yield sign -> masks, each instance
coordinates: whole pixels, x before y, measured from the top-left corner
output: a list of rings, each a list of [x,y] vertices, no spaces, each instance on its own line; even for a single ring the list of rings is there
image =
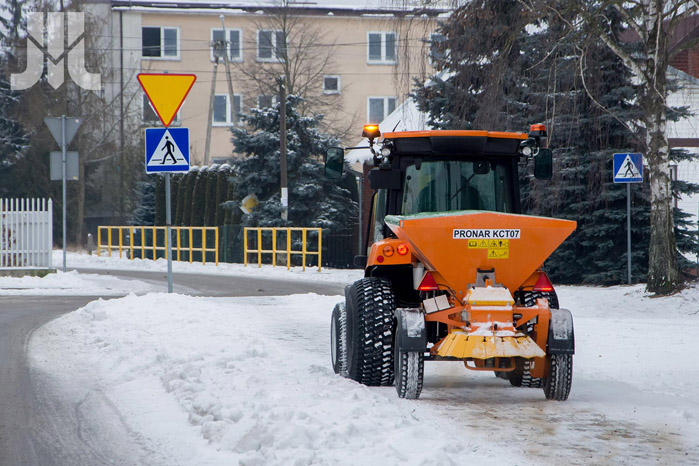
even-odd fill
[[[170,125],[194,83],[196,79],[195,74],[179,74],[139,73],[137,78],[149,99],[155,111],[165,127]]]

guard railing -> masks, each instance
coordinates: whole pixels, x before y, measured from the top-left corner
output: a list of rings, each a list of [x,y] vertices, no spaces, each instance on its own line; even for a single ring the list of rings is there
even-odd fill
[[[112,251],[118,251],[120,259],[126,252],[131,260],[137,257],[144,259],[149,258],[155,260],[160,256],[167,258],[167,238],[165,226],[98,226],[98,239],[97,254],[101,257],[102,250],[106,250],[107,256],[112,257]],[[174,237],[172,246],[173,260],[194,262],[197,255],[203,264],[206,264],[207,253],[212,254],[216,265],[219,261],[219,232],[218,227],[176,227],[171,227]],[[106,238],[106,243],[101,242]]]
[[[305,271],[308,256],[317,256],[317,266],[319,271],[321,270],[322,254],[322,228],[302,228],[298,227],[290,228],[262,227],[254,228],[247,226],[244,230],[244,265],[248,265],[248,255],[252,254],[257,256],[258,267],[261,267],[263,256],[271,254],[272,265],[276,267],[278,254],[284,257],[287,269],[290,269],[292,262],[292,256],[301,256],[302,266]],[[316,236],[316,249],[310,251],[308,247],[310,236]],[[292,250],[292,244],[298,243],[300,234],[301,249]],[[278,233],[284,233],[286,238],[279,241]],[[297,236],[296,241],[292,237],[293,233]],[[249,247],[250,243],[254,243],[254,248]],[[314,232],[318,235],[308,235]],[[252,232],[252,239],[248,238]]]

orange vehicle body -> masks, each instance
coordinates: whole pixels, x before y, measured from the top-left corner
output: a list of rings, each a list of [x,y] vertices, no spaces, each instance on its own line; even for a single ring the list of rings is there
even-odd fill
[[[548,399],[566,400],[570,389],[574,343],[572,316],[566,309],[558,309],[557,296],[543,269],[544,262],[577,227],[575,221],[522,215],[518,190],[517,165],[520,160],[536,160],[534,175],[540,179],[551,179],[552,150],[542,148],[545,126],[533,124],[529,134],[471,130],[394,132],[384,134],[380,151],[373,151],[375,167],[370,174],[373,189],[384,197],[375,202],[370,232],[374,232],[374,241],[368,240],[364,279],[354,283],[346,293],[346,304],[333,310],[333,366],[336,371],[364,384],[391,384],[393,375],[398,396],[417,399],[422,388],[423,360],[460,360],[470,370],[493,371],[517,386],[543,387]],[[392,347],[395,371],[386,368],[390,358],[377,350],[380,340],[382,348]],[[372,148],[379,129],[371,126],[364,131]],[[363,327],[366,322],[375,322],[372,327]]]

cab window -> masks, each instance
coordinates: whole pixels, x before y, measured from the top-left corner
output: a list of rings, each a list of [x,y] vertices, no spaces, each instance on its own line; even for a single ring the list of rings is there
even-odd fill
[[[406,169],[401,212],[405,215],[427,212],[444,212],[466,210],[478,210],[504,212],[513,212],[513,201],[510,168],[506,161],[455,161],[427,161],[422,163],[419,170],[414,164]]]

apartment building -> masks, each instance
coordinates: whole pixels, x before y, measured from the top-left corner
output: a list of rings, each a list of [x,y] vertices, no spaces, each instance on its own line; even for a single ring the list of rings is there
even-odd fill
[[[103,21],[101,38],[108,37],[112,66],[120,71],[105,89],[106,98],[116,97],[122,88],[130,105],[121,111],[130,121],[131,131],[160,124],[134,78],[140,72],[194,73],[197,80],[173,124],[190,128],[190,151],[193,164],[204,164],[208,119],[211,123],[209,163],[233,157],[230,128],[238,116],[253,107],[269,106],[277,100],[279,90],[274,78],[282,74],[286,64],[298,93],[304,93],[310,108],[324,114],[326,127],[345,137],[343,143],[354,144],[364,123],[381,121],[405,100],[415,77],[423,77],[432,71],[429,64],[430,46],[439,16],[449,13],[446,8],[415,6],[386,6],[379,0],[352,2],[348,0],[319,0],[315,2],[241,1],[223,1],[93,0],[89,13]],[[213,47],[225,40],[234,98],[230,100],[225,61]],[[214,83],[214,67],[217,54],[219,59]],[[213,115],[210,101],[213,92]]]

